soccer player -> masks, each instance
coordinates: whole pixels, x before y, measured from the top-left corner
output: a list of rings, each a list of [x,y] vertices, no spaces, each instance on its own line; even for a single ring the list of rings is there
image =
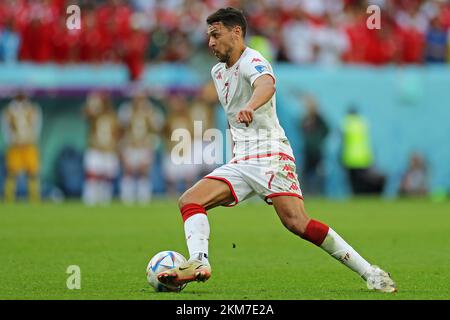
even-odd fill
[[[85,182],[83,192],[83,202],[88,205],[103,204],[107,204],[111,201],[113,193],[113,179],[119,174],[119,161],[117,153],[117,143],[119,136],[119,124],[116,113],[109,98],[104,95],[94,92],[88,96],[84,110],[83,110],[89,124],[88,150],[86,151],[84,159],[85,175]]]
[[[163,133],[165,149],[165,154],[162,166],[163,171],[167,184],[167,192],[170,197],[176,195],[178,191],[177,186],[181,182],[188,187],[192,186],[199,177],[199,165],[192,165],[193,161],[193,152],[189,150],[191,146],[189,139],[183,139],[178,142],[172,136],[175,130],[186,130],[192,138],[194,135],[194,120],[190,111],[190,108],[186,98],[180,94],[176,94],[172,94],[168,97],[167,106],[167,114],[165,124],[163,129]]]
[[[234,205],[255,194],[274,206],[275,210],[284,226],[298,236],[318,246],[366,280],[368,288],[384,292],[396,292],[396,286],[389,274],[376,266],[372,265],[353,249],[340,235],[327,225],[309,217],[305,211],[302,194],[295,171],[295,162],[292,150],[276,115],[275,78],[271,66],[261,54],[245,45],[246,21],[242,13],[234,8],[220,9],[207,18],[209,41],[209,46],[220,62],[212,68],[212,75],[220,101],[226,112],[234,143],[234,157],[230,162],[215,170],[184,193],[179,200],[179,205],[184,222],[184,228],[190,257],[187,263],[158,274],[159,281],[165,284],[181,285],[191,281],[205,281],[211,277],[211,267],[208,260],[208,241],[210,230],[207,214],[208,210],[220,205]],[[254,134],[256,130],[263,133]]]
[[[15,98],[6,108],[3,113],[2,120],[2,125],[5,138],[8,145],[6,156],[7,177],[5,187],[5,200],[11,202],[15,201],[17,177],[23,172],[27,173],[28,181],[28,196],[31,201],[36,202],[40,202],[39,159],[39,155],[38,142],[42,126],[42,112],[39,106],[33,103],[20,91]]]
[[[139,90],[133,97],[131,102],[123,104],[119,110],[119,117],[123,130],[123,136],[120,144],[123,175],[121,179],[120,192],[122,203],[131,204],[137,201],[142,204],[144,204],[150,201],[152,188],[149,179],[149,175],[153,161],[155,145],[155,134],[160,131],[163,123],[163,115],[158,112],[148,99],[146,94],[143,90]]]

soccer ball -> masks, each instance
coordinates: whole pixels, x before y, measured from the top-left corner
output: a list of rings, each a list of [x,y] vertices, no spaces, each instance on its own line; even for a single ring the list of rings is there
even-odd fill
[[[185,257],[179,253],[174,251],[162,251],[153,256],[147,266],[146,272],[148,281],[151,286],[158,292],[180,292],[187,285],[179,286],[169,286],[165,285],[158,281],[157,274],[163,271],[177,267],[181,264],[187,261]]]

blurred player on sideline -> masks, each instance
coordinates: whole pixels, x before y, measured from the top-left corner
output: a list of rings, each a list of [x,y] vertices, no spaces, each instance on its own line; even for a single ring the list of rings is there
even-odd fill
[[[98,93],[93,93],[88,96],[84,110],[84,114],[88,120],[89,126],[88,149],[85,154],[84,162],[85,172],[85,182],[83,192],[83,202],[88,205],[103,204],[107,204],[112,200],[113,192],[113,179],[117,177],[119,170],[119,160],[117,155],[117,151],[119,135],[119,124],[116,113],[109,98],[105,95]]]
[[[253,195],[257,195],[273,206],[284,226],[293,233],[319,247],[367,281],[367,288],[384,292],[396,292],[396,286],[388,274],[377,266],[373,266],[362,257],[333,229],[321,222],[310,218],[305,211],[302,194],[295,170],[295,161],[292,150],[276,115],[275,84],[275,76],[269,62],[257,51],[247,47],[244,40],[247,26],[246,20],[241,11],[233,8],[219,9],[207,18],[209,42],[209,46],[220,62],[213,67],[211,72],[220,101],[226,112],[234,143],[234,157],[229,163],[219,167],[184,193],[179,200],[179,206],[184,222],[184,228],[190,259],[176,268],[158,273],[159,282],[179,286],[191,281],[207,281],[211,275],[211,268],[208,258],[208,252],[210,229],[206,211],[220,205],[231,206],[245,200]],[[283,274],[272,275],[289,282],[289,274],[298,271],[289,267]],[[247,270],[249,278],[254,277],[255,270]]]
[[[188,132],[192,139],[194,136],[194,126],[191,112],[189,106],[185,97],[180,94],[171,94],[168,98],[167,105],[168,113],[163,131],[165,146],[165,158],[163,162],[163,171],[167,182],[168,196],[175,196],[177,193],[177,187],[179,183],[183,183],[188,187],[192,186],[199,174],[200,165],[195,165],[193,159],[194,154],[193,145],[190,140],[177,140],[176,135],[172,136],[176,130]]]
[[[11,202],[15,201],[16,191],[16,184],[17,178],[21,173],[26,172],[28,179],[28,196],[31,201],[36,202],[40,201],[39,156],[38,142],[42,126],[42,113],[41,109],[37,104],[33,103],[26,97],[24,93],[20,92],[16,96],[9,104],[3,112],[2,119],[2,127],[6,142],[8,146],[6,154],[6,162],[7,176],[5,188],[5,200]]]
[[[194,130],[194,153],[202,154],[210,142],[204,139],[205,132],[210,129],[216,128],[215,123],[215,110],[217,103],[217,94],[215,90],[214,84],[212,81],[204,85],[194,98],[190,109],[190,113],[192,120],[201,123],[201,130]],[[201,177],[215,169],[217,166],[213,159],[206,159],[200,164],[196,164]]]
[[[121,200],[127,204],[131,204],[137,201],[143,204],[150,201],[152,188],[149,176],[153,162],[154,152],[157,142],[157,133],[162,129],[163,121],[163,115],[152,104],[149,100],[145,92],[141,90],[134,95],[131,102],[124,103],[119,109],[119,117],[122,128],[123,134],[120,145],[120,153],[123,172],[120,185],[120,190]]]

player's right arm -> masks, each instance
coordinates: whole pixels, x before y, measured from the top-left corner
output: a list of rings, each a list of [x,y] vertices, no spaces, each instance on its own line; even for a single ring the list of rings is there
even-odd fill
[[[274,80],[272,76],[265,74],[256,79],[253,84],[254,90],[251,98],[248,102],[246,106],[236,115],[236,120],[241,123],[245,123],[247,127],[253,120],[253,112],[259,108],[267,103],[272,97],[276,92]]]
[[[253,113],[258,109],[270,101],[275,93],[276,90],[275,85],[275,77],[268,61],[264,59],[261,55],[255,52],[255,53],[248,56],[243,60],[240,66],[243,77],[253,88],[253,92],[250,99],[243,108],[236,116],[236,120],[241,123],[245,123],[247,127],[253,120]]]

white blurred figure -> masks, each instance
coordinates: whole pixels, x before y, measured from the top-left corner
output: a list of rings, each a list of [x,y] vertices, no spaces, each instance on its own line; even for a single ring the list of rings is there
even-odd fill
[[[294,19],[283,26],[282,33],[283,43],[284,41],[287,56],[290,61],[297,64],[304,64],[314,62],[314,28],[306,18],[304,12],[300,10],[296,10]],[[295,42],[291,40],[295,38]]]
[[[178,194],[177,187],[179,183],[183,183],[188,187],[192,186],[200,173],[201,167],[193,161],[196,153],[201,152],[201,149],[194,150],[196,146],[202,147],[202,143],[195,143],[196,138],[194,134],[194,122],[192,110],[188,104],[186,97],[177,94],[173,94],[168,97],[167,105],[168,113],[163,132],[165,140],[165,158],[163,162],[163,169],[167,184],[168,196],[174,196]],[[181,137],[179,134],[183,134]]]
[[[144,204],[151,201],[152,187],[149,177],[154,159],[154,152],[158,143],[158,138],[156,134],[161,130],[163,123],[163,116],[151,103],[148,99],[145,91],[139,91],[134,94],[132,101],[123,104],[119,110],[119,117],[123,134],[120,144],[120,154],[123,172],[120,184],[120,196],[123,203],[130,204],[137,202]]]
[[[192,120],[201,125],[201,130],[194,130],[194,146],[193,151],[197,156],[197,160],[201,154],[201,163],[196,162],[195,164],[200,175],[203,176],[215,169],[218,165],[212,158],[208,158],[206,150],[207,146],[212,142],[204,140],[205,133],[207,130],[216,128],[215,123],[215,111],[217,98],[217,94],[213,82],[211,81],[204,85],[192,102],[190,109],[190,116]]]
[[[349,49],[350,43],[346,32],[338,26],[331,14],[326,14],[324,18],[326,22],[323,26],[315,29],[315,44],[317,51],[315,61],[320,64],[329,66],[341,64],[342,55]]]
[[[86,205],[107,204],[111,202],[113,194],[113,179],[118,176],[119,168],[119,162],[117,154],[117,143],[119,135],[119,126],[116,114],[109,99],[104,95],[97,93],[93,93],[88,96],[86,104],[84,109],[84,113],[89,123],[89,129],[88,148],[84,158],[85,176],[85,182],[83,190],[83,200]]]

